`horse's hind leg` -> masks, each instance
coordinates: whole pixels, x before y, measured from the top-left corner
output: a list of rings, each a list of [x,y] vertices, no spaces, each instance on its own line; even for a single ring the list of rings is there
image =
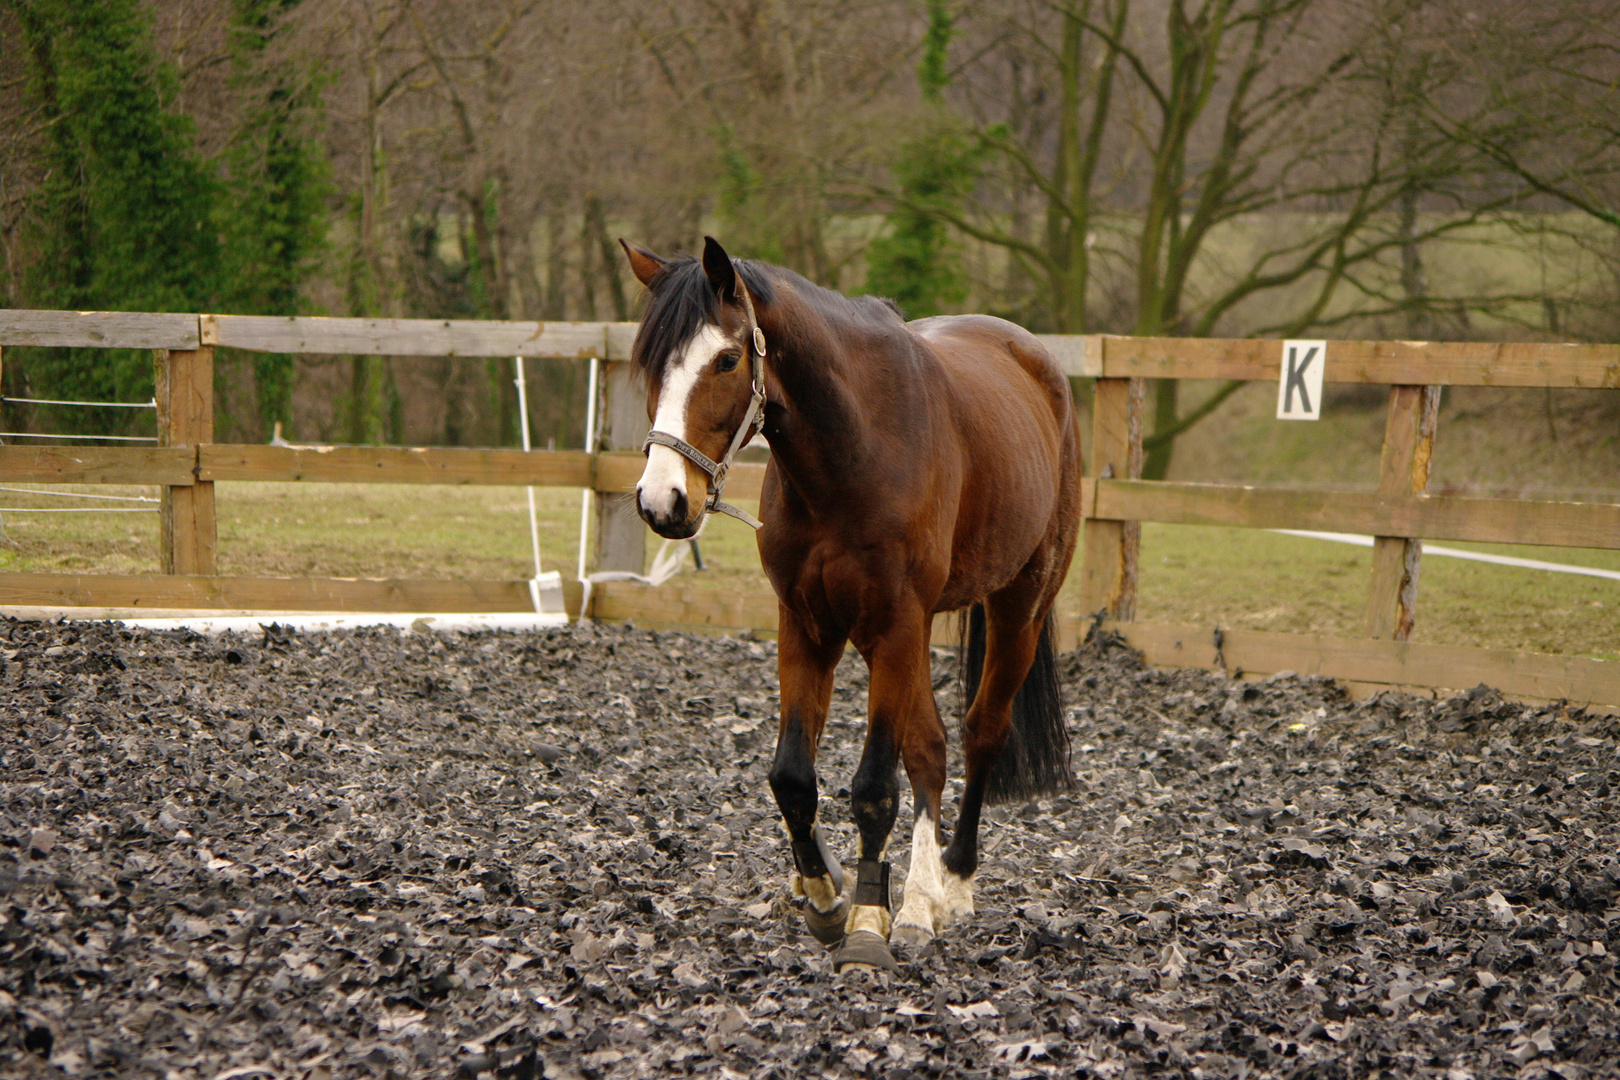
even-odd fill
[[[902,906],[894,919],[891,941],[906,947],[921,945],[934,936],[950,919],[942,859],[941,808],[947,757],[946,735],[929,684],[901,742],[901,756],[912,784],[915,818],[911,853]]]
[[[950,918],[963,917],[973,913],[972,880],[978,866],[978,829],[992,772],[1008,740],[1013,700],[1032,668],[1050,600],[1043,600],[1016,584],[986,599],[986,647],[983,673],[976,694],[965,717],[963,737],[966,774],[955,833],[943,856],[945,890]]]
[[[946,735],[933,693],[926,639],[922,644],[919,662],[913,673],[912,692],[899,738],[901,758],[912,786],[915,819],[910,860],[901,908],[895,917],[890,940],[907,948],[923,944],[941,929],[946,918],[942,853],[941,804],[946,775],[947,753]]]
[[[791,881],[793,894],[803,899],[807,926],[822,943],[835,946],[844,938],[847,904],[842,895],[843,876],[839,863],[822,838],[816,819],[819,796],[815,764],[816,751],[826,720],[836,666],[844,648],[845,639],[811,635],[785,607],[780,610],[778,659],[780,694],[779,740],[768,779],[788,831],[794,866]]]

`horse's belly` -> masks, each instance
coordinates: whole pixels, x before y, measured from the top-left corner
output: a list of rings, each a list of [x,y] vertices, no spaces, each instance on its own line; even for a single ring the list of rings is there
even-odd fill
[[[1000,490],[999,496],[982,491],[977,499],[965,497],[964,501],[977,503],[962,508],[955,531],[947,581],[936,610],[954,610],[971,604],[1011,582],[1026,566],[1051,533],[1052,519],[1059,503],[1057,487],[1048,480],[1045,485],[1020,486],[1018,490]]]

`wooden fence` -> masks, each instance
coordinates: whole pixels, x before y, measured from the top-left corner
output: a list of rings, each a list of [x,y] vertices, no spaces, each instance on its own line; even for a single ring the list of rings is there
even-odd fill
[[[1092,452],[1083,498],[1085,523],[1081,586],[1083,612],[1098,613],[1155,665],[1218,667],[1260,674],[1289,670],[1361,683],[1460,688],[1486,683],[1513,695],[1620,706],[1620,663],[1411,642],[1422,538],[1620,549],[1620,506],[1616,504],[1435,496],[1426,494],[1441,386],[1620,388],[1620,345],[1374,342],[1327,342],[1324,376],[1326,382],[1384,384],[1392,387],[1376,490],[1365,493],[1141,481],[1143,387],[1146,378],[1278,380],[1282,343],[1273,341],[1106,338],[1087,340],[1087,372],[1096,376]],[[1144,521],[1372,534],[1375,538],[1364,639],[1141,623],[1135,620],[1138,561],[1137,523]]]
[[[0,574],[0,606],[358,611],[525,611],[531,605],[526,581],[232,578],[216,574],[213,484],[221,480],[583,486],[611,496],[631,490],[640,472],[645,400],[627,371],[634,324],[388,320],[26,311],[0,311],[0,346],[116,347],[154,349],[160,445],[156,448],[0,447],[0,477],[12,482],[160,484],[163,575]],[[1223,666],[1256,675],[1287,669],[1364,683],[1459,688],[1485,682],[1513,695],[1620,706],[1620,663],[1410,642],[1421,538],[1607,548],[1620,548],[1620,504],[1432,496],[1425,494],[1441,385],[1620,388],[1620,345],[1328,342],[1325,381],[1389,385],[1391,397],[1377,490],[1364,493],[1141,481],[1142,404],[1146,378],[1276,380],[1282,345],[1276,341],[1125,338],[1093,335],[1045,337],[1070,375],[1095,378],[1092,449],[1083,490],[1082,610],[1067,613],[1064,636],[1072,642],[1082,618],[1101,617],[1158,665]],[[269,352],[414,356],[594,358],[604,363],[601,445],[589,451],[369,447],[306,448],[217,444],[212,441],[213,348]],[[1353,532],[1376,536],[1364,639],[1141,623],[1134,619],[1141,521]],[[592,616],[673,627],[775,630],[776,606],[771,594],[610,582],[593,589]],[[641,571],[647,532],[623,499],[598,499],[596,569]],[[735,466],[728,494],[757,499],[764,466]],[[581,590],[570,582],[565,595],[576,615]]]

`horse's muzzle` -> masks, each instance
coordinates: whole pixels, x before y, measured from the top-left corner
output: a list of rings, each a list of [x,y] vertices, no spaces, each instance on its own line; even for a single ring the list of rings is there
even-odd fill
[[[650,508],[638,492],[637,503],[638,514],[655,533],[667,539],[684,540],[695,536],[702,521],[702,516],[698,515],[695,520],[689,520],[690,508],[685,492],[673,491],[668,510],[664,511]]]

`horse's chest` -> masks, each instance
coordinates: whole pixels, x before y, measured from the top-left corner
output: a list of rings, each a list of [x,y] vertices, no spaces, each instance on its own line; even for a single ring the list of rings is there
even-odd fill
[[[880,613],[888,612],[907,597],[938,588],[946,576],[944,564],[932,569],[916,559],[917,546],[897,537],[893,541],[857,545],[840,542],[836,538],[780,553],[776,559],[766,559],[766,569],[780,600],[790,609],[824,627],[836,627],[847,630]]]

